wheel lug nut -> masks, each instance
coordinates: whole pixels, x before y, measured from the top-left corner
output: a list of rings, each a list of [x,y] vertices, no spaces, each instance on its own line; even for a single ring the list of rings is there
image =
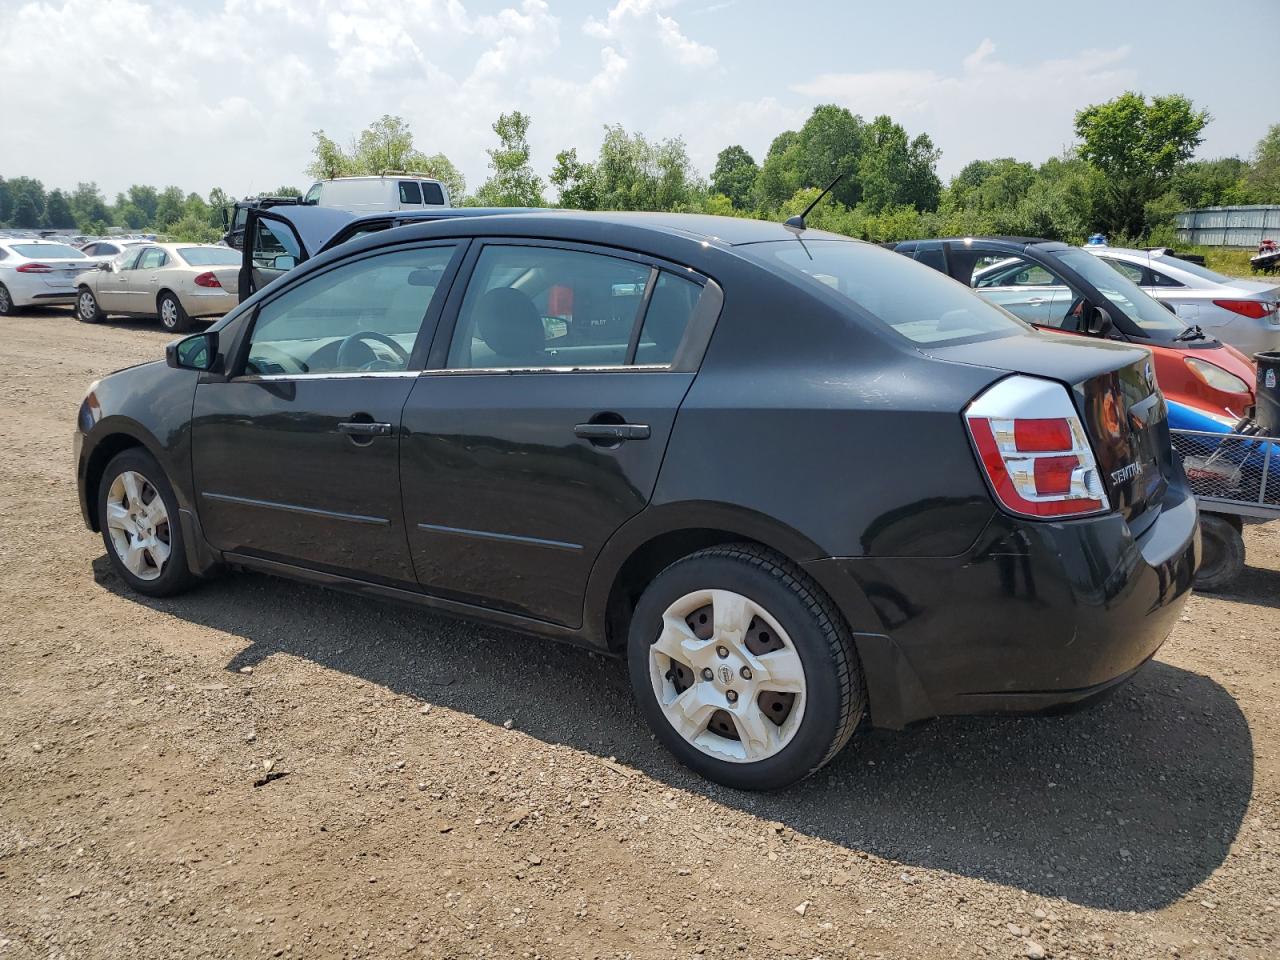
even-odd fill
[[[750,680],[752,677],[752,673],[749,667],[743,666],[740,671],[741,677],[745,680]]]
[[[726,699],[731,703],[735,703],[738,699],[738,695],[736,691],[732,690],[728,690],[726,693]]]
[[[727,658],[729,654],[728,649],[722,645],[717,647],[717,653],[720,658]]]
[[[709,668],[703,668],[701,674],[703,680],[710,681],[713,679],[713,671]]]

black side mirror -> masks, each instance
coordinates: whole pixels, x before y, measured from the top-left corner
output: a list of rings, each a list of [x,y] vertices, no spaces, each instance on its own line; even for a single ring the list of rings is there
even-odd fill
[[[224,228],[224,231],[228,230],[230,225],[230,220],[227,208],[224,206],[221,210],[222,220]]]
[[[1158,301],[1161,305],[1171,313],[1176,314],[1176,309],[1170,302],[1161,300]]]
[[[220,359],[217,353],[218,339],[216,332],[202,332],[171,343],[166,346],[166,363],[170,368],[212,372]]]
[[[101,261],[96,266],[97,271],[110,272],[112,269],[112,265],[110,261]]]
[[[1083,308],[1082,325],[1082,331],[1089,335],[1104,338],[1110,334],[1114,325],[1109,313],[1106,309],[1086,303]]]

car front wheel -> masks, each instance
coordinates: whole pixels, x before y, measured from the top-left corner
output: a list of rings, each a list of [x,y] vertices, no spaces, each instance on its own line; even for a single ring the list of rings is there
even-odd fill
[[[834,605],[804,573],[783,558],[753,545],[730,545],[702,550],[669,566],[646,589],[637,606],[628,638],[629,671],[635,696],[656,736],[685,764],[711,780],[740,789],[778,789],[806,777],[832,759],[847,742],[865,713],[865,688],[852,637]]]
[[[96,323],[105,318],[93,293],[86,287],[82,287],[79,292],[77,303],[77,316],[80,321],[86,323]]]
[[[160,465],[150,454],[140,449],[128,449],[110,461],[100,481],[98,497],[98,518],[107,554],[116,573],[135,591],[152,596],[168,596],[189,588],[195,580],[187,565],[176,497]]]
[[[157,307],[160,321],[165,330],[173,332],[184,332],[190,328],[191,322],[187,313],[176,296],[170,292],[164,292],[158,299]]]

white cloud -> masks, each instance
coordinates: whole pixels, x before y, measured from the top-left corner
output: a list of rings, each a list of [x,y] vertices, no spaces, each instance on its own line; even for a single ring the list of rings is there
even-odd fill
[[[696,67],[708,67],[714,65],[718,58],[718,53],[714,48],[700,43],[689,38],[681,32],[679,25],[675,20],[660,14],[655,14],[662,45],[670,51],[682,65]]]
[[[1137,84],[1137,71],[1129,65],[1130,48],[1126,45],[1107,50],[1086,50],[1070,57],[1018,65],[997,59],[995,43],[986,38],[961,63],[957,72],[944,73],[931,69],[902,69],[847,73],[824,73],[791,89],[819,101],[834,101],[866,117],[888,113],[912,132],[926,131],[943,150],[942,171],[950,175],[974,157],[1011,156],[1036,161],[1057,153],[1071,143],[1074,112],[1091,103],[1110,98]]]
[[[589,16],[583,24],[583,32],[589,36],[603,40],[642,43],[647,37],[656,37],[665,53],[684,67],[703,68],[712,66],[718,61],[718,53],[715,48],[689,38],[674,19],[660,12],[673,5],[672,0],[617,0],[602,20]]]

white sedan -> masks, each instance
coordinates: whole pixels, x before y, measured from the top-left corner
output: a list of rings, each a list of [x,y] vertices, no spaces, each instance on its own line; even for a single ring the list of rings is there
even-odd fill
[[[149,243],[128,248],[113,260],[99,264],[83,273],[76,280],[77,315],[82,322],[95,323],[111,315],[159,318],[161,325],[168,331],[183,331],[189,329],[193,320],[220,316],[237,305],[237,280],[242,253],[224,246],[189,243]]]
[[[1083,248],[1102,259],[1171,309],[1189,325],[1198,325],[1204,332],[1252,357],[1256,352],[1280,350],[1280,312],[1277,305],[1280,289],[1276,282],[1232,278],[1171,255],[1167,249],[1139,250],[1090,245]]]
[[[67,305],[76,301],[76,276],[87,267],[85,254],[68,244],[38,239],[0,238],[0,316],[12,314],[18,306]]]

